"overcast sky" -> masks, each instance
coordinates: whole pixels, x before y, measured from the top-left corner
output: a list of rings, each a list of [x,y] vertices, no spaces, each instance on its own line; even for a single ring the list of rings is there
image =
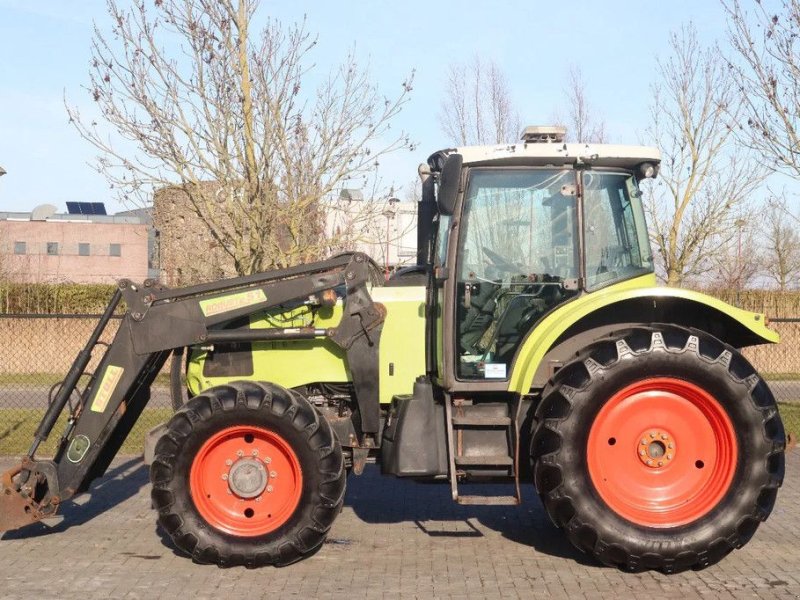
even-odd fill
[[[702,41],[710,44],[726,35],[721,6],[714,0],[673,0],[669,2],[613,1],[538,2],[534,0],[500,2],[377,1],[321,1],[261,2],[260,19],[272,16],[287,24],[307,17],[308,30],[317,33],[320,41],[312,57],[323,73],[339,62],[354,44],[358,56],[370,65],[375,82],[390,95],[396,93],[407,74],[416,69],[412,99],[394,125],[410,133],[418,148],[383,161],[383,180],[405,186],[415,177],[416,166],[432,152],[449,144],[437,123],[448,64],[477,56],[496,61],[506,72],[514,101],[525,124],[548,124],[559,107],[570,64],[581,66],[590,102],[605,121],[610,142],[638,143],[648,121],[649,86],[655,77],[655,58],[667,55],[668,33],[693,20]],[[112,213],[123,209],[102,177],[91,169],[93,150],[68,124],[63,98],[89,113],[93,103],[82,86],[88,81],[88,60],[93,20],[101,28],[107,28],[105,5],[102,0],[0,0],[0,163],[9,173],[0,179],[0,211],[28,211],[38,204],[50,203],[65,211],[65,201],[103,201]]]

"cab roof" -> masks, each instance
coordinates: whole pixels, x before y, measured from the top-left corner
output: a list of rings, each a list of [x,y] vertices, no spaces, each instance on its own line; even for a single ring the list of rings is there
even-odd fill
[[[547,166],[587,165],[598,167],[633,169],[646,161],[658,165],[661,159],[660,151],[656,147],[627,145],[551,142],[528,142],[522,141],[515,144],[507,144],[484,146],[468,146],[442,150],[431,155],[427,161],[433,171],[440,171],[446,156],[456,153],[462,154],[464,166],[514,166],[518,165]]]

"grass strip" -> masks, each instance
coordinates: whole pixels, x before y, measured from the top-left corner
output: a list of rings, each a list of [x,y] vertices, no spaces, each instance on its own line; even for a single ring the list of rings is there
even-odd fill
[[[44,414],[44,409],[32,409],[8,408],[0,410],[0,456],[19,456],[27,452],[33,440],[34,433]],[[169,408],[145,409],[120,449],[119,455],[136,455],[143,453],[144,435],[154,426],[169,419],[174,412]],[[46,457],[54,454],[58,440],[66,425],[66,416],[62,415],[51,433],[50,438],[40,446],[37,456]]]

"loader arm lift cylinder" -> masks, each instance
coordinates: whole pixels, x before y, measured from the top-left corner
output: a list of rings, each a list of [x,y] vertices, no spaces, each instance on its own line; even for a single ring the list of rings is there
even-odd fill
[[[16,528],[55,514],[61,502],[87,489],[93,479],[102,476],[150,399],[150,387],[171,352],[176,348],[242,339],[253,341],[326,338],[344,349],[351,366],[361,423],[359,446],[372,447],[379,426],[378,349],[386,309],[373,302],[367,287],[375,266],[366,255],[355,253],[287,269],[172,290],[148,279],[142,287],[123,279],[83,350],[79,354],[38,427],[28,455],[0,478],[0,531]],[[337,327],[326,329],[301,328],[225,331],[219,327],[237,318],[299,300],[311,303],[336,302],[336,288],[345,290],[343,317]],[[36,449],[46,440],[78,387],[79,380],[88,376],[88,385],[79,392],[80,400],[67,416],[67,424],[52,460],[35,459]],[[124,298],[128,309],[94,374],[85,373],[93,353],[119,303]]]

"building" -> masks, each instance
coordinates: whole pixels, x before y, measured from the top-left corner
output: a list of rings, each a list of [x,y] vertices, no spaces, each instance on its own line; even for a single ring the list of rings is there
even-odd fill
[[[416,264],[417,242],[416,222],[417,216],[417,202],[401,202],[394,198],[388,201],[380,202],[365,199],[359,190],[343,190],[337,197],[326,199],[323,203],[325,215],[325,233],[331,243],[326,254],[336,254],[343,251],[357,250],[366,253],[388,272],[402,266]],[[198,218],[185,192],[178,186],[161,188],[154,195],[153,220],[158,242],[162,282],[172,287],[236,276],[233,259],[209,233],[207,225]],[[213,220],[224,226],[226,215],[221,209]],[[205,185],[213,192],[215,183],[205,181]]]
[[[357,250],[368,255],[387,271],[392,271],[398,268],[416,264],[417,260],[417,203],[412,201],[404,201],[394,198],[374,207],[371,201],[366,200],[347,202],[339,198],[328,206],[326,231],[331,238],[337,237],[337,229],[355,230],[344,236],[343,242],[348,250]]]
[[[56,214],[56,208],[46,204],[29,213],[13,212],[0,212],[0,277],[10,281],[28,283],[114,283],[122,277],[141,282],[149,276],[148,267],[152,257],[153,236],[148,217],[135,214],[106,215],[101,203],[70,203],[71,214]],[[94,213],[81,209],[91,204],[95,207]]]
[[[153,208],[153,224],[158,236],[159,261],[162,282],[172,287],[236,276],[233,260],[219,245],[209,232],[207,227],[195,213],[186,194],[177,186],[160,188],[154,193]],[[205,185],[213,189],[213,183],[205,183]]]

